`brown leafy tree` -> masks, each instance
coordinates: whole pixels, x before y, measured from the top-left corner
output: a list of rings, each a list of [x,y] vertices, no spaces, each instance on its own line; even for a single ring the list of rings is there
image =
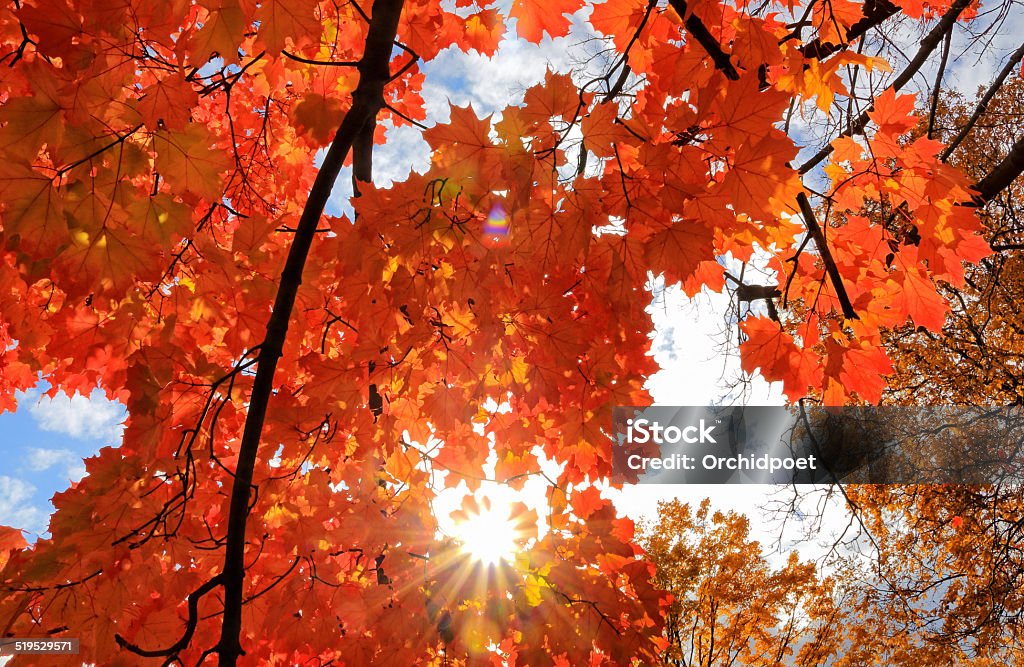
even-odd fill
[[[640,541],[658,568],[655,581],[674,596],[665,625],[666,646],[661,657],[663,664],[681,667],[744,665],[820,665],[841,654],[847,645],[844,633],[848,620],[841,586],[832,578],[820,576],[815,566],[790,553],[782,565],[773,565],[758,542],[750,539],[748,518],[735,512],[712,512],[708,499],[695,508],[676,500],[659,503],[657,520],[642,526]]]
[[[878,555],[872,584],[864,589],[863,606],[874,610],[859,635],[894,636],[893,628],[902,628],[915,648],[902,653],[905,664],[934,659],[960,664],[1016,664],[1024,641],[1019,628],[1024,615],[1024,496],[1020,480],[1024,466],[1016,466],[1004,478],[984,486],[855,487],[846,490],[852,507]],[[1009,178],[1005,188],[978,210],[994,254],[966,270],[964,285],[942,285],[952,307],[940,333],[907,326],[894,329],[887,338],[895,368],[884,401],[897,404],[1019,406],[1024,404],[1024,246],[1024,180]],[[977,180],[983,180],[1024,134],[1024,83],[1019,74],[1024,45],[1008,58],[997,78],[972,99],[956,94],[935,95],[930,118],[917,131],[937,137],[948,145],[941,155]],[[1021,442],[1000,442],[1003,451],[1021,453]]]

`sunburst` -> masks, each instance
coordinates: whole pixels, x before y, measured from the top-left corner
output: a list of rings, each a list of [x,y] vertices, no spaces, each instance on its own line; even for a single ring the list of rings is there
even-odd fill
[[[502,562],[513,562],[518,551],[522,528],[513,516],[513,508],[511,504],[500,500],[484,499],[478,503],[471,500],[468,507],[452,515],[455,521],[452,532],[454,538],[460,543],[460,550],[472,560],[488,565],[496,565]]]

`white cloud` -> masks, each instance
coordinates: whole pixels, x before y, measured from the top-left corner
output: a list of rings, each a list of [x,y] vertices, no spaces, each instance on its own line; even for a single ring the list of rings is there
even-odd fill
[[[987,87],[1012,53],[1020,44],[1020,35],[1024,25],[1024,16],[1018,10],[1006,13],[994,12],[982,17],[974,24],[956,31],[951,51],[950,76],[945,84],[956,88],[971,99],[980,87]]]
[[[43,509],[30,504],[36,489],[31,484],[15,478],[0,475],[0,525],[12,526],[38,535],[46,531],[49,513]]]
[[[31,448],[29,452],[27,463],[28,468],[34,471],[40,471],[47,470],[61,463],[66,463],[68,459],[74,457],[74,453],[69,450],[63,449],[49,449]]]
[[[728,295],[703,291],[691,300],[675,285],[665,288],[659,283],[654,290],[654,299],[648,310],[652,316],[655,334],[652,346],[661,369],[650,378],[647,385],[655,404],[684,406],[723,405],[785,405],[780,383],[768,383],[759,374],[747,379],[742,372],[736,348],[737,325],[735,307]],[[823,518],[819,526],[800,520],[781,521],[787,514],[778,508],[793,487],[780,485],[626,485],[620,490],[608,489],[604,492],[612,499],[618,512],[636,520],[655,521],[658,501],[674,499],[696,506],[705,498],[709,498],[714,509],[746,514],[751,520],[751,537],[762,544],[770,561],[777,567],[783,563],[789,551],[794,550],[805,560],[816,560],[826,555],[831,548],[835,538],[846,526],[849,514],[836,497],[821,506]],[[799,488],[808,497],[817,497],[809,484]],[[775,276],[755,275],[751,282],[767,282]],[[748,276],[758,268],[752,264],[748,269]]]
[[[28,469],[35,471],[43,471],[58,467],[65,472],[70,481],[75,482],[81,479],[86,472],[82,457],[67,449],[56,449],[30,448],[26,462]]]
[[[656,290],[653,302],[648,309],[652,316],[655,334],[652,347],[661,369],[650,378],[647,385],[656,405],[692,406],[741,404],[746,405],[784,405],[785,400],[781,392],[781,383],[768,383],[759,375],[747,379],[742,372],[735,346],[736,327],[735,312],[728,295],[704,291],[691,300],[676,285]]]
[[[542,81],[547,70],[566,71],[572,63],[572,46],[578,38],[572,35],[554,40],[544,40],[539,46],[520,40],[503,39],[493,57],[486,57],[475,52],[465,53],[453,48],[445,50],[425,68],[426,78],[423,90],[428,119],[435,121],[447,120],[449,113],[449,102],[461,107],[471,103],[478,114],[487,115],[521,102],[526,91],[529,87]]]
[[[423,174],[430,166],[430,150],[419,129],[411,126],[395,127],[387,120],[384,124],[387,129],[387,136],[385,144],[374,147],[373,166],[373,180],[376,185],[382,187],[390,187],[393,183],[405,180],[413,170]]]
[[[948,89],[953,88],[972,100],[979,87],[987,87],[1020,43],[1021,30],[1024,26],[1024,16],[1018,7],[1008,6],[1006,11],[985,11],[975,20],[969,23],[960,23],[954,31],[946,70],[941,85]],[[881,90],[878,84],[884,80],[889,84],[906,67],[908,60],[918,52],[921,39],[934,23],[894,19],[887,22],[875,37],[869,38],[868,52],[876,47],[893,68],[893,73],[862,76],[858,82],[859,95],[866,96],[872,88]],[[904,86],[901,92],[918,94],[918,107],[926,108],[936,79],[942,49],[941,44],[922,65],[915,76]]]
[[[582,12],[574,20],[569,36],[553,39],[545,38],[539,45],[516,39],[503,39],[493,57],[484,56],[474,51],[467,53],[451,46],[423,66],[425,81],[422,92],[426,114],[425,126],[446,122],[449,118],[449,103],[459,106],[471,105],[478,115],[485,116],[499,112],[510,105],[520,104],[527,89],[543,81],[547,69],[566,73],[587,50],[578,48],[594,35],[581,17]],[[397,127],[385,121],[387,142],[374,147],[373,180],[376,185],[386,187],[406,179],[412,170],[424,173],[430,165],[430,150],[419,128],[407,126]],[[344,167],[338,178],[328,204],[328,213],[351,215],[351,167]],[[322,161],[325,151],[319,151],[316,164]]]
[[[77,439],[100,439],[114,444],[120,441],[123,427],[122,423],[126,416],[124,406],[118,402],[107,399],[100,390],[94,390],[90,396],[77,395],[70,397],[63,393],[59,393],[53,398],[43,395],[36,389],[26,393],[18,393],[17,402],[27,408],[40,430],[62,433]]]

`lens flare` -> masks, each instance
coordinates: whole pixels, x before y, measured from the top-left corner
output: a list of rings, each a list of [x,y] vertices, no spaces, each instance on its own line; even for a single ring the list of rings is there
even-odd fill
[[[483,225],[484,239],[485,244],[492,247],[500,245],[507,241],[509,230],[509,218],[504,208],[500,202],[495,202],[492,206],[487,218]]]

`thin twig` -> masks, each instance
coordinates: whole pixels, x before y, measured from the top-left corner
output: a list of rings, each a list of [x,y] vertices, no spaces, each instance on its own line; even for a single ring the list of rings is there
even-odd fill
[[[325,61],[310,59],[296,55],[282,49],[281,53],[289,59],[306,64],[320,66],[343,67],[356,67],[359,65],[359,61]]]

